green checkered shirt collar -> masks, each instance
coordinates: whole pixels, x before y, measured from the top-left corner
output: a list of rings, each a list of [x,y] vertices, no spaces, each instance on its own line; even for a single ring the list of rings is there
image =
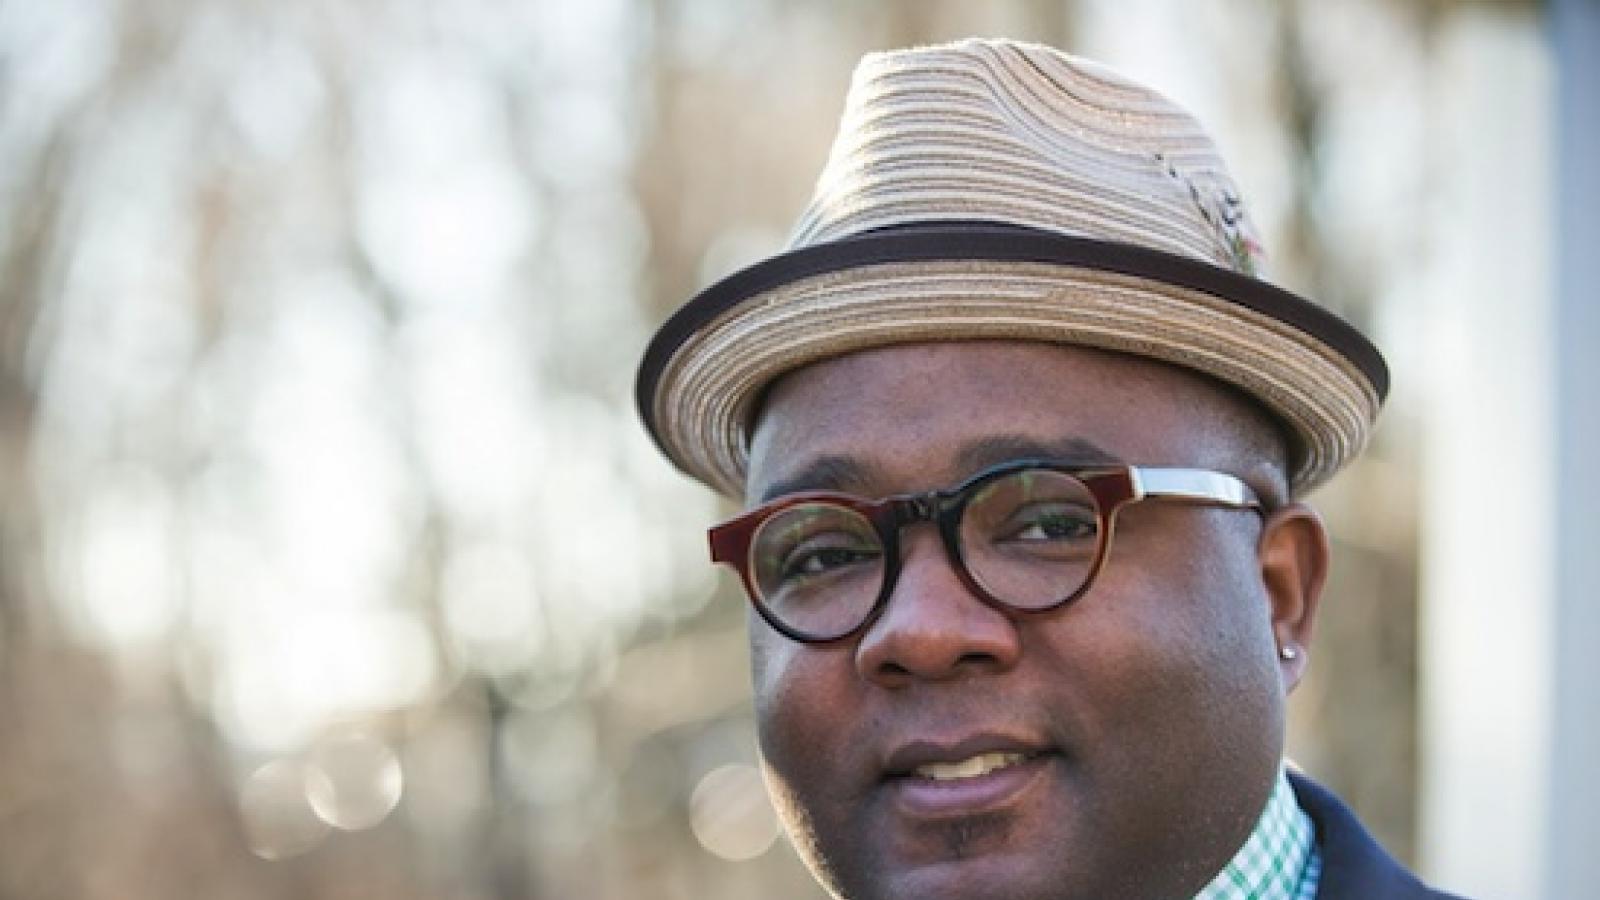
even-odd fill
[[[1267,805],[1251,834],[1235,856],[1196,896],[1194,900],[1312,900],[1315,896],[1321,868],[1321,859],[1315,843],[1315,830],[1310,818],[1299,806],[1285,772],[1281,771]]]

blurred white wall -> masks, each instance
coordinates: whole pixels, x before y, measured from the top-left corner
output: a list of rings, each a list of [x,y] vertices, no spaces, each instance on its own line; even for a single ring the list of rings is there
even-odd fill
[[[1434,245],[1423,261],[1426,311],[1417,335],[1427,367],[1423,462],[1421,868],[1436,883],[1477,897],[1589,897],[1600,876],[1593,844],[1598,819],[1595,686],[1600,676],[1592,649],[1600,637],[1593,608],[1600,481],[1592,471],[1600,446],[1595,411],[1600,316],[1594,310],[1596,223],[1594,202],[1596,19],[1600,5],[1576,1],[1555,4],[1551,23],[1484,5],[1455,16],[1439,33],[1436,100],[1439,200],[1432,210]]]
[[[1600,76],[1600,4],[1590,0],[1557,0],[1552,5],[1549,29],[1557,60],[1558,239],[1556,335],[1557,497],[1558,558],[1556,564],[1557,607],[1553,640],[1555,717],[1550,762],[1549,846],[1545,855],[1546,896],[1561,898],[1594,896],[1600,877],[1600,741],[1600,603],[1600,417],[1600,251]]]

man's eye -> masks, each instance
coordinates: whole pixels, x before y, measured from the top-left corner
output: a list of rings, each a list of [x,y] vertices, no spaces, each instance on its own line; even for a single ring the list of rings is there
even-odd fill
[[[1005,531],[1003,536],[1005,540],[1037,542],[1073,542],[1094,540],[1098,532],[1098,520],[1091,510],[1063,508],[1024,509],[1012,517],[1013,526]]]
[[[816,542],[808,542],[786,555],[780,576],[785,580],[819,576],[837,572],[852,566],[875,562],[879,556],[874,548],[855,542],[844,544],[820,544]]]

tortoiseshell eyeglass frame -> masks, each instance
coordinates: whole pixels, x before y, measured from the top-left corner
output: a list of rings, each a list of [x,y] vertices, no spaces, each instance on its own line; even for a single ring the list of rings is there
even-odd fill
[[[773,629],[800,643],[823,644],[846,640],[861,632],[882,613],[891,598],[901,568],[899,530],[909,525],[927,522],[937,525],[949,561],[965,586],[986,604],[1012,616],[1036,615],[1058,609],[1082,597],[1093,584],[1108,555],[1119,511],[1129,504],[1147,499],[1266,512],[1255,492],[1234,475],[1204,469],[1132,466],[1085,465],[1041,458],[1006,461],[980,471],[951,488],[872,499],[836,492],[806,492],[782,496],[711,528],[708,533],[712,561],[735,569],[754,608]],[[1032,469],[1061,473],[1078,480],[1094,499],[1099,526],[1093,560],[1081,585],[1066,596],[1039,606],[1019,606],[995,597],[969,570],[962,553],[959,535],[962,515],[973,495],[995,480]],[[858,622],[836,633],[808,632],[784,622],[765,602],[753,573],[753,541],[763,524],[775,515],[800,504],[832,504],[858,514],[873,525],[884,553],[882,582],[877,597]]]

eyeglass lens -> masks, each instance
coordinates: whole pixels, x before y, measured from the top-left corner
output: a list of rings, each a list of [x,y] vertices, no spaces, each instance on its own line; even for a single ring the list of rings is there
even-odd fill
[[[975,582],[996,601],[1026,611],[1055,606],[1081,590],[1094,568],[1100,541],[1100,521],[1094,496],[1079,478],[1049,469],[1029,469],[1008,473],[975,486],[962,509],[957,533],[960,561]],[[870,614],[885,586],[886,552],[876,528],[866,516],[848,507],[822,501],[797,504],[770,517],[752,537],[750,565],[758,600],[769,613],[792,629],[821,638],[840,636],[859,626]]]

